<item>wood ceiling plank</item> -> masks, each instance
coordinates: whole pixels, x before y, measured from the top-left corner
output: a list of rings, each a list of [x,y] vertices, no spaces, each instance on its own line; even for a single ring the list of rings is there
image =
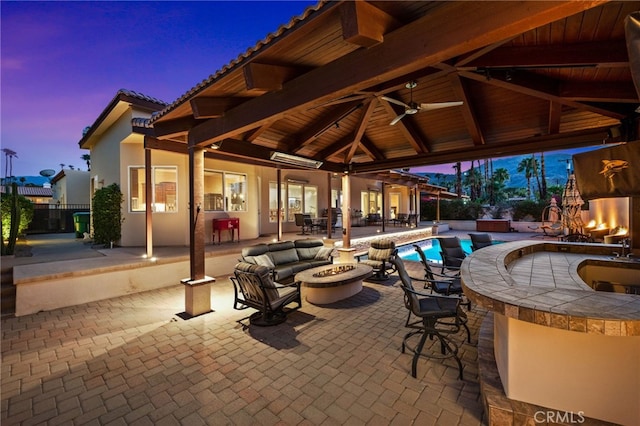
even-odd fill
[[[282,90],[283,84],[306,71],[298,67],[292,67],[252,62],[247,64],[243,68],[243,73],[245,81],[246,90],[269,91]]]
[[[282,119],[290,111],[308,106],[311,102],[324,101],[370,87],[377,81],[394,78],[516,35],[529,28],[533,28],[604,3],[601,1],[565,2],[481,2],[481,4],[468,2],[449,2],[436,9],[431,13],[385,36],[385,41],[368,49],[360,49],[296,78],[285,84],[282,90],[268,93],[246,102],[227,112],[224,117],[210,119],[192,129],[189,135],[189,143],[193,145],[203,145],[244,132],[272,118]],[[451,15],[458,18],[454,23],[450,20]]]
[[[520,93],[550,101],[554,101],[568,106],[593,112],[606,116],[618,119],[622,119],[626,116],[620,113],[591,105],[585,104],[561,97],[559,91],[559,83],[550,79],[547,79],[542,76],[524,72],[521,70],[512,75],[509,82],[506,76],[498,74],[491,74],[489,78],[485,75],[474,72],[464,71],[460,71],[459,75],[469,79]]]

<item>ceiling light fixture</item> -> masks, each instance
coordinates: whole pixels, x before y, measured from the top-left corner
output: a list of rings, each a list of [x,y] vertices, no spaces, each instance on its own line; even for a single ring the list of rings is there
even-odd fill
[[[293,155],[274,151],[270,155],[271,160],[301,167],[318,169],[323,163],[322,161],[315,160]]]

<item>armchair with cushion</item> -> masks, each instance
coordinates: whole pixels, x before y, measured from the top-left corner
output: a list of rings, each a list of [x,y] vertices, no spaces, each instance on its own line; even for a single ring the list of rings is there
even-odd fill
[[[385,280],[388,278],[389,274],[395,272],[395,267],[391,259],[397,255],[397,249],[394,241],[388,238],[383,238],[371,241],[370,246],[366,255],[366,259],[361,259],[362,256],[357,256],[357,261],[370,266],[373,268],[374,275],[372,279]]]
[[[283,308],[293,302],[298,304],[293,310],[301,308],[301,298],[300,283],[296,282],[286,285],[280,284],[273,281],[269,268],[265,266],[240,262],[234,268],[234,276],[230,277],[234,287],[234,308],[239,310],[251,307],[259,311],[249,317],[250,324],[261,326],[277,325],[285,321],[287,312]]]
[[[424,293],[416,290],[404,266],[403,260],[399,257],[395,257],[393,261],[400,277],[402,290],[404,291],[404,303],[409,312],[405,326],[413,330],[405,335],[402,345],[402,354],[407,347],[413,352],[412,371],[412,376],[416,378],[417,362],[420,357],[440,359],[452,358],[456,361],[459,371],[459,378],[463,380],[463,367],[458,354],[458,344],[452,340],[451,336],[456,334],[464,327],[468,330],[466,325],[467,317],[460,308],[460,298],[456,297]],[[424,346],[428,337],[432,339],[436,338],[440,344],[440,350],[423,353]],[[415,347],[409,346],[408,341],[415,335],[420,335],[420,339]],[[412,315],[420,319],[411,321]]]

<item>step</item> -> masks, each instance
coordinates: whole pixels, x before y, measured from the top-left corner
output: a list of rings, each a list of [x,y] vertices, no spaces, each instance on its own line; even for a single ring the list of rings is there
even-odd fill
[[[0,289],[0,313],[2,318],[13,317],[15,313],[16,303],[16,289],[13,283],[13,267],[3,268],[0,272],[0,280],[1,284]]]

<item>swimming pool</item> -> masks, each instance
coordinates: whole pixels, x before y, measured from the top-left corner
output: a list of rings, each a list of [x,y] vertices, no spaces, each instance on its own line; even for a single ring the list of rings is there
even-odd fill
[[[435,263],[442,263],[442,259],[440,253],[440,246],[437,239],[434,238],[421,241],[417,243],[422,249],[429,261]],[[420,261],[419,255],[415,250],[413,244],[398,247],[398,254],[403,260]],[[461,245],[464,251],[468,254],[472,253],[471,243],[471,239],[461,239]],[[493,244],[500,243],[503,241],[495,241],[494,239]]]

